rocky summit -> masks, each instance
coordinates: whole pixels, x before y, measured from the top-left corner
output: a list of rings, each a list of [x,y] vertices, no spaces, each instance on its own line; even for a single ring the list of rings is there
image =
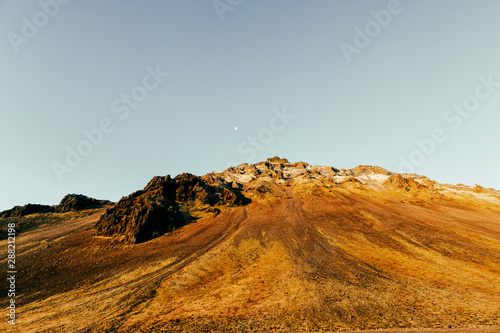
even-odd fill
[[[116,205],[106,210],[96,225],[97,234],[105,236],[119,235],[124,242],[131,244],[146,241],[183,226],[198,218],[198,214],[209,213],[218,214],[221,210],[217,207],[232,207],[241,205],[246,201],[239,188],[235,188],[219,177],[210,176],[200,177],[189,174],[182,174],[173,179],[169,176],[163,177],[154,177],[144,189],[121,199]]]
[[[96,225],[97,235],[106,236],[118,236],[121,241],[130,244],[143,242],[172,231],[200,218],[219,214],[222,208],[241,206],[252,201],[270,203],[288,196],[286,188],[296,186],[303,187],[312,186],[316,191],[342,187],[346,183],[357,184],[359,189],[371,190],[383,193],[398,193],[403,201],[426,205],[428,200],[446,200],[446,194],[463,187],[441,185],[425,177],[412,174],[396,174],[379,167],[363,165],[350,169],[339,169],[323,166],[313,166],[303,162],[290,163],[287,159],[276,156],[260,163],[249,165],[245,163],[220,172],[213,172],[201,177],[188,174],[182,174],[172,179],[169,175],[163,177],[155,176],[144,189],[121,199],[116,205],[108,209]],[[494,198],[499,195],[497,191],[477,187],[467,189],[475,193],[489,194]]]
[[[17,275],[19,326],[22,332],[323,332],[375,329],[384,330],[435,332],[438,328],[451,332],[491,332],[500,330],[500,191],[479,186],[441,184],[424,176],[394,173],[379,167],[364,165],[349,169],[311,165],[275,157],[255,164],[244,164],[201,176],[188,174],[154,177],[145,187],[106,207],[67,213],[44,213],[0,220],[29,219],[30,227],[16,241]],[[65,210],[94,205],[77,197],[64,200]],[[22,215],[45,207],[24,207],[9,213]],[[0,240],[0,254],[7,259],[7,240]],[[0,321],[0,330],[6,330],[8,324]],[[0,273],[0,279],[6,279],[5,270]]]
[[[68,194],[63,198],[59,204],[54,206],[35,204],[29,204],[22,206],[16,206],[12,209],[0,212],[0,218],[6,218],[21,217],[39,213],[53,213],[57,212],[60,213],[84,210],[103,207],[112,204],[112,202],[105,200],[99,200],[80,194]]]

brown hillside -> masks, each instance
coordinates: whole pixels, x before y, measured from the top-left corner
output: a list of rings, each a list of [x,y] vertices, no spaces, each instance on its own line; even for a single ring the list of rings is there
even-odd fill
[[[365,166],[349,170],[298,163],[291,164],[285,159],[274,158],[254,165],[242,165],[201,177],[187,175],[154,178],[145,189],[124,198],[112,208],[88,217],[30,231],[18,238],[18,272],[19,332],[204,332],[227,331],[327,331],[368,329],[500,327],[500,193],[491,189],[438,184],[424,177],[394,174],[380,168]],[[157,227],[140,234],[144,225]],[[5,259],[5,241],[1,241],[2,254]],[[187,224],[182,214],[191,216]]]

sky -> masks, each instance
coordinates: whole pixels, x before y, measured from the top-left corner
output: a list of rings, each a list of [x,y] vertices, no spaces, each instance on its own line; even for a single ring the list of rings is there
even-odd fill
[[[52,0],[30,1],[0,0],[0,211],[28,203],[57,204],[65,194],[76,193],[115,201],[145,186],[154,175],[175,175],[185,172],[201,175],[242,163],[255,163],[276,155],[294,161],[349,169],[361,164],[380,166],[394,172],[414,172],[443,183],[474,185],[500,189],[498,145],[500,141],[500,19],[500,1],[490,0],[391,1],[363,0],[218,0],[212,1]]]

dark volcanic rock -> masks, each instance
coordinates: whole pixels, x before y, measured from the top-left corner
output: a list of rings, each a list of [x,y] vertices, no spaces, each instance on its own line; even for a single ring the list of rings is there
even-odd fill
[[[54,207],[52,206],[36,204],[26,204],[28,205],[20,206],[16,206],[9,210],[4,211],[0,213],[0,218],[19,217],[37,213],[47,213],[54,212]]]
[[[104,206],[112,204],[112,202],[105,200],[99,200],[79,194],[67,194],[62,200],[58,206],[54,206],[35,204],[29,204],[22,206],[16,206],[12,209],[0,212],[0,218],[21,217],[38,213],[59,213],[89,209],[96,208],[100,208]]]
[[[129,244],[140,243],[179,228],[189,223],[191,218],[188,207],[192,209],[198,208],[204,211],[217,213],[218,209],[213,206],[234,206],[243,205],[246,199],[237,188],[232,187],[230,183],[226,185],[223,180],[211,177],[199,177],[185,173],[173,178],[169,176],[153,178],[144,189],[121,199],[116,205],[108,209],[95,226],[97,235],[108,236],[123,236],[125,242]]]
[[[112,204],[109,200],[100,200],[88,197],[84,195],[78,194],[69,194],[64,197],[60,203],[55,209],[56,212],[63,212],[76,211],[95,208],[100,208],[107,205]]]

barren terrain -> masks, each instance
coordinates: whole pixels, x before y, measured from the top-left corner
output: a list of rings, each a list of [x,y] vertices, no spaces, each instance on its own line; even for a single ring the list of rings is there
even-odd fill
[[[393,174],[382,169],[364,166],[349,170],[294,164],[276,158],[253,166],[241,166],[207,176],[207,180],[227,189],[236,188],[248,201],[231,201],[231,205],[198,200],[201,192],[190,192],[190,201],[183,201],[179,209],[188,209],[192,222],[142,242],[124,241],[136,239],[119,233],[102,235],[99,231],[108,220],[100,217],[113,211],[98,210],[91,216],[34,229],[21,234],[16,239],[18,268],[17,285],[18,320],[14,332],[207,332],[245,331],[316,332],[366,330],[401,332],[411,331],[444,332],[499,332],[500,320],[500,192],[479,187],[456,186],[439,184],[421,176]],[[139,196],[148,198],[159,192],[150,186]],[[6,239],[0,245],[2,265],[6,263]],[[132,221],[132,215],[120,215],[120,223]],[[3,320],[0,330],[13,329]],[[114,213],[126,214],[128,208]],[[5,279],[3,269],[0,278]]]

